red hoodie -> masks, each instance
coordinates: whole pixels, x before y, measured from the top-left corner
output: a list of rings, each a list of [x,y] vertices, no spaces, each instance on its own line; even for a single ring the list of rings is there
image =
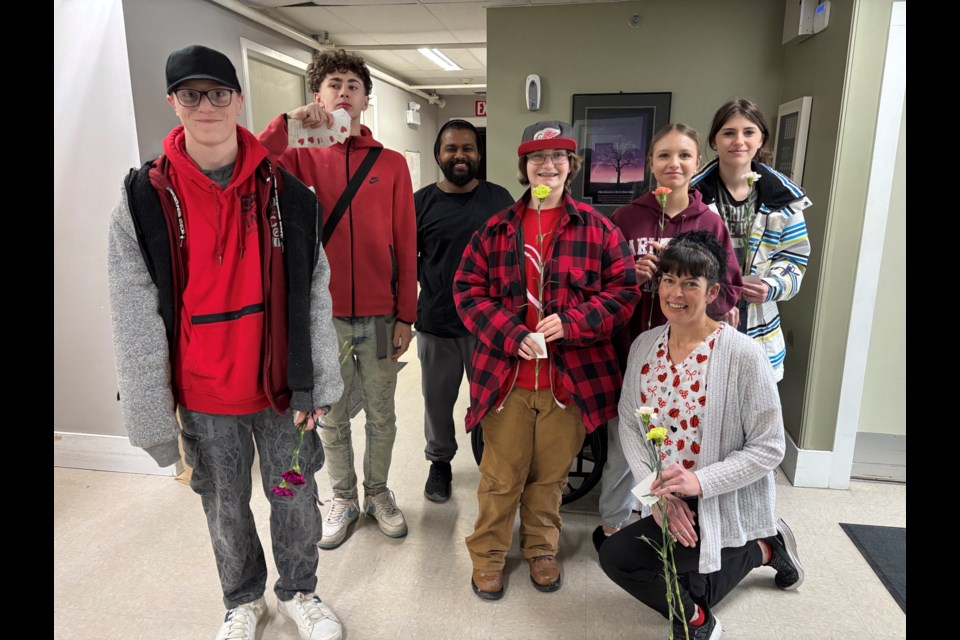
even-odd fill
[[[735,306],[742,289],[742,279],[739,266],[726,225],[719,216],[703,204],[701,194],[697,191],[690,191],[688,208],[673,217],[663,216],[664,228],[660,232],[661,208],[655,196],[650,191],[630,203],[619,207],[611,217],[611,221],[619,227],[626,239],[635,259],[639,258],[653,250],[648,242],[675,237],[684,232],[703,229],[714,234],[726,250],[728,259],[727,279],[717,298],[708,309],[708,316],[719,318]],[[641,332],[667,323],[658,300],[654,301],[652,294],[641,285],[640,301],[628,325],[614,337],[613,342],[623,372],[626,367],[626,362],[632,342]]]
[[[397,314],[400,320],[412,324],[417,318],[417,260],[416,221],[411,179],[405,158],[395,151],[384,149],[355,195],[325,248],[331,269],[330,290],[333,302],[333,316],[362,317]],[[285,116],[281,114],[267,125],[257,138],[269,151],[271,160],[285,168],[316,192],[322,208],[325,224],[339,198],[370,148],[382,146],[365,126],[361,126],[361,134],[326,148],[287,148],[288,134]]]
[[[169,162],[168,177],[178,200],[185,224],[185,239],[183,248],[185,285],[182,298],[174,378],[178,403],[193,411],[216,414],[239,415],[255,412],[271,406],[262,386],[261,363],[264,309],[260,248],[258,240],[256,169],[268,154],[252,134],[241,127],[237,127],[239,148],[233,175],[225,189],[203,174],[186,152],[183,126],[178,126],[164,139],[163,150]]]

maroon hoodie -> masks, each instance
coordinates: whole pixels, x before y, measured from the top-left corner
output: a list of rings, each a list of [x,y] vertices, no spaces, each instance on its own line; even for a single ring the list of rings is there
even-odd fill
[[[672,238],[684,232],[702,229],[713,233],[726,249],[728,260],[727,279],[718,296],[708,309],[708,314],[717,320],[737,304],[742,288],[742,279],[738,263],[726,225],[720,217],[703,204],[701,193],[692,190],[689,194],[690,201],[687,208],[673,217],[663,216],[664,230],[660,231],[661,207],[655,196],[650,191],[630,203],[619,207],[610,218],[619,227],[636,259],[652,251],[649,242]],[[613,343],[623,372],[626,368],[626,362],[632,342],[642,332],[666,323],[666,319],[661,310],[659,300],[654,298],[651,292],[643,291],[646,285],[641,285],[641,297],[632,317],[624,329],[614,336]]]

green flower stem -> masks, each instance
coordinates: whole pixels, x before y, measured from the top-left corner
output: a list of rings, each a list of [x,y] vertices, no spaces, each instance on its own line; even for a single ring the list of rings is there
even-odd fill
[[[543,315],[544,267],[545,263],[544,258],[544,239],[541,222],[541,211],[543,200],[538,198],[537,211],[537,218],[539,250],[538,267],[539,271],[538,284],[538,298],[539,306],[537,310],[538,325],[543,319]],[[540,359],[538,358],[534,362],[535,370],[535,391],[539,390]]]
[[[677,596],[677,600],[680,606],[680,616],[683,622],[685,634],[685,638],[689,640],[689,632],[688,619],[685,613],[683,601],[681,597],[677,571],[675,564],[674,547],[672,543],[669,549],[671,566],[673,574],[674,584],[674,588]]]
[[[647,330],[652,329],[652,318],[654,311],[657,293],[655,284],[651,281],[651,304],[648,322]],[[665,224],[665,202],[666,196],[664,196],[660,199],[661,205],[661,218],[659,224],[659,231],[657,241],[658,245],[661,241]]]
[[[306,420],[297,426],[299,433],[299,437],[297,445],[293,452],[291,469],[299,473],[301,472],[299,462],[299,453],[304,439],[305,433]]]

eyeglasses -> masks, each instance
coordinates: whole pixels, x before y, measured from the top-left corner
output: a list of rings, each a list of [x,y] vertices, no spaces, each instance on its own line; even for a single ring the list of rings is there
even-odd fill
[[[220,87],[204,91],[193,89],[179,89],[174,91],[178,101],[183,107],[195,107],[199,106],[203,96],[206,96],[211,105],[215,107],[227,107],[232,101],[232,97],[235,90],[227,88]]]
[[[558,151],[548,155],[540,153],[527,155],[527,159],[530,164],[537,165],[543,164],[548,157],[554,165],[562,165],[567,164],[569,157],[567,153],[562,151]]]

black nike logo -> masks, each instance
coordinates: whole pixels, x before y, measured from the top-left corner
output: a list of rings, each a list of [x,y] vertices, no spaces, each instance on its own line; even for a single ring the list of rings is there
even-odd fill
[[[370,184],[374,184],[380,181],[380,178],[375,176],[374,176],[370,178],[369,183]]]

